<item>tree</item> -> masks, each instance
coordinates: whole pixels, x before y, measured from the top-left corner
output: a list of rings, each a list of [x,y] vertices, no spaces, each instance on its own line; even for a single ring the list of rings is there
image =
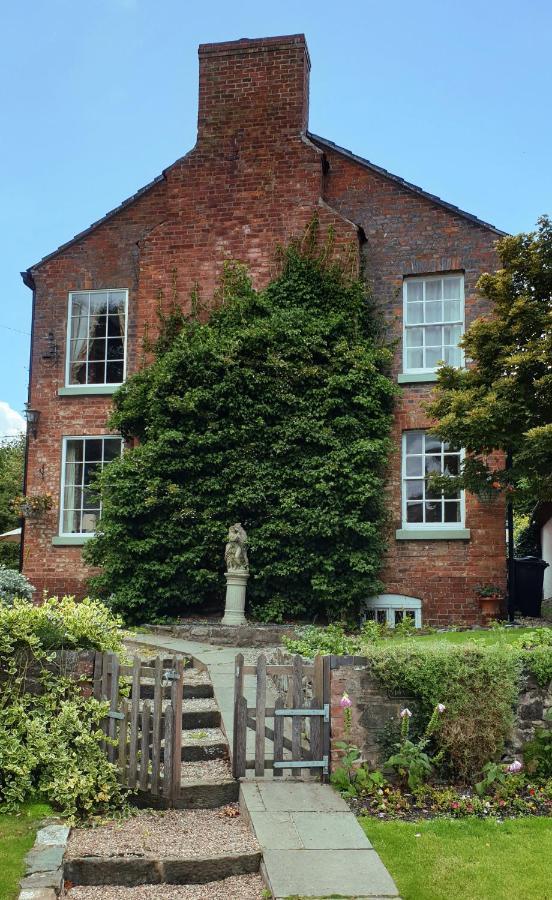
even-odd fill
[[[282,254],[280,274],[262,291],[254,291],[242,266],[228,262],[218,297],[224,300],[205,323],[174,310],[156,346],[157,358],[150,366],[131,377],[115,396],[111,427],[139,443],[103,471],[103,515],[98,536],[87,544],[86,559],[104,568],[92,585],[131,621],[181,613],[193,605],[221,609],[224,600],[223,551],[228,525],[240,520],[249,534],[251,574],[247,593],[256,615],[269,621],[300,613],[347,616],[366,598],[381,588],[378,575],[384,550],[385,478],[395,388],[388,375],[392,353],[377,337],[376,317],[363,284],[325,261],[327,254],[291,247]]]
[[[12,501],[22,492],[25,446],[25,435],[19,435],[12,438],[8,438],[0,443],[0,533],[17,528],[19,519],[12,509]],[[11,543],[0,543],[0,563],[12,568],[17,568],[19,560],[19,545]]]
[[[460,480],[461,485],[483,497],[497,496],[502,493],[523,508],[529,502],[552,499],[552,224],[547,217],[542,217],[535,232],[502,238],[497,245],[502,266],[496,273],[482,275],[478,283],[479,293],[493,304],[492,315],[475,320],[463,336],[462,345],[471,364],[465,370],[441,367],[433,400],[427,409],[438,420],[434,432],[454,446],[466,448],[466,455]]]

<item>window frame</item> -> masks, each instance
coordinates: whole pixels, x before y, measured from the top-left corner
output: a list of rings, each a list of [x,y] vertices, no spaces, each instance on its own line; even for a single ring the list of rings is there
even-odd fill
[[[385,612],[387,626],[391,628],[396,628],[395,612],[413,613],[412,618],[414,622],[414,626],[417,630],[422,627],[422,603],[421,599],[404,595],[388,594],[380,594],[365,601],[362,606],[362,617],[363,621],[368,620],[368,613],[374,613],[374,621],[378,622],[377,613],[381,611]]]
[[[420,479],[420,476],[406,476],[406,446],[407,436],[417,433],[427,435],[427,429],[421,428],[415,428],[402,431],[401,450],[401,526],[402,530],[415,532],[420,530],[437,532],[442,531],[466,529],[465,516],[465,491],[460,489],[459,505],[460,517],[459,521],[451,522],[408,522],[407,517],[407,507],[406,484],[407,480]],[[464,449],[458,451],[452,450],[451,453],[458,453],[460,465],[465,457]],[[425,461],[426,454],[424,445],[421,457]],[[422,468],[423,472],[421,477],[425,478],[425,465],[423,461]],[[441,449],[445,442],[441,441]],[[443,455],[443,448],[440,453]],[[422,504],[426,501],[422,500]]]
[[[403,321],[402,332],[403,354],[403,374],[408,375],[416,375],[433,374],[438,371],[438,366],[430,368],[415,368],[407,366],[407,345],[406,336],[408,331],[415,327],[426,328],[434,325],[442,328],[447,325],[460,325],[462,338],[465,332],[465,272],[457,270],[423,275],[409,275],[403,276],[403,304],[402,317]],[[461,279],[461,316],[459,320],[452,322],[418,323],[407,326],[407,293],[408,283],[416,281],[424,283],[431,281],[442,280],[448,277],[456,277]],[[465,353],[460,347],[460,364],[457,368],[465,368]],[[425,309],[425,285],[423,305]]]
[[[111,439],[120,441],[121,457],[124,451],[124,440],[121,435],[113,434],[74,435],[63,435],[62,439],[61,456],[60,496],[59,507],[58,530],[58,537],[63,538],[72,538],[87,539],[95,536],[96,532],[67,532],[63,530],[63,524],[65,509],[64,499],[65,493],[67,442],[73,440],[77,440],[84,442],[87,440],[100,440]],[[100,500],[100,516],[101,518],[102,505]],[[105,452],[102,449],[102,458]],[[102,463],[102,472],[104,467]]]
[[[128,316],[129,300],[129,288],[107,287],[93,290],[81,289],[68,292],[67,311],[66,338],[65,367],[65,382],[64,386],[66,391],[74,390],[81,394],[89,390],[91,394],[102,388],[115,388],[121,385],[126,381],[127,371]],[[72,305],[73,297],[82,294],[103,294],[111,292],[119,292],[125,294],[125,324],[123,344],[123,377],[121,382],[79,383],[70,382],[71,360],[71,335]],[[87,341],[91,338],[88,332]]]

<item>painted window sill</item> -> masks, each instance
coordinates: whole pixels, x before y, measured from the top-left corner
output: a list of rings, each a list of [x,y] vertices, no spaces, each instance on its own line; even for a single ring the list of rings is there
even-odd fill
[[[94,534],[76,534],[74,535],[57,535],[52,538],[52,545],[57,546],[83,546],[90,538],[94,537]]]
[[[74,386],[63,387],[58,389],[58,396],[104,395],[110,395],[116,392],[121,385],[76,385]]]
[[[397,377],[397,381],[399,384],[420,383],[425,383],[436,382],[438,377],[436,372],[430,372],[426,373],[400,373]]]
[[[454,528],[432,529],[425,528],[415,529],[402,529],[396,530],[395,536],[397,540],[422,540],[426,541],[433,540],[470,540],[470,529],[464,528]]]

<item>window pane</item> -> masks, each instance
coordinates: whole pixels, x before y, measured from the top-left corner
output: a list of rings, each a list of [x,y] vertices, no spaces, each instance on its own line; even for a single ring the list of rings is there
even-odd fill
[[[408,480],[406,483],[406,496],[408,500],[423,500],[424,480]]]
[[[82,463],[67,462],[65,469],[65,485],[81,485],[82,481],[83,471]]]
[[[119,315],[119,313],[124,313],[125,303],[125,293],[121,291],[115,292],[111,291],[108,298],[109,304],[109,313]]]
[[[443,359],[443,351],[440,346],[436,348],[427,348],[426,353],[426,368],[436,368]]]
[[[408,432],[406,435],[406,450],[407,454],[418,454],[422,452],[423,444],[423,438],[424,436],[422,432]]]
[[[106,463],[121,456],[121,449],[122,441],[118,438],[114,439],[106,439],[104,443],[104,462]]]
[[[104,361],[106,345],[105,339],[96,339],[89,342],[88,356],[89,362]]]
[[[426,453],[436,453],[441,451],[442,444],[439,438],[431,434],[425,433],[424,436],[424,448]]]
[[[111,361],[107,363],[106,372],[106,383],[111,384],[118,384],[122,383],[124,374],[124,365],[123,360],[116,362]]]
[[[377,622],[380,624],[386,624],[387,620],[387,611],[384,609],[377,609],[376,612]]]
[[[82,503],[80,505],[86,508],[92,509],[100,507],[100,493],[96,487],[88,486],[84,488],[82,495]]]
[[[425,500],[440,500],[442,497],[442,491],[426,485]]]
[[[411,457],[407,457],[406,461],[405,470],[407,476],[423,476],[423,456],[413,456]]]
[[[86,384],[86,362],[75,362],[70,365],[69,384]]]
[[[445,512],[444,521],[448,523],[449,522],[460,522],[460,503],[457,501],[445,501]]]
[[[109,315],[107,321],[107,333],[109,337],[122,337],[124,334],[124,321],[117,316]]]
[[[407,523],[423,523],[423,503],[407,503]]]
[[[406,331],[406,342],[408,347],[423,347],[423,328],[408,328]]]
[[[64,533],[80,533],[81,515],[80,510],[65,510],[63,515],[62,528]]]
[[[445,299],[461,299],[461,277],[447,277],[443,279],[443,295]]]
[[[425,329],[426,345],[428,347],[436,347],[441,348],[442,336],[442,330],[441,326],[430,326]]]
[[[82,462],[84,455],[84,450],[83,441],[80,439],[68,439],[66,443],[66,463],[77,463]]]
[[[88,379],[88,384],[101,384],[105,383],[105,363],[103,362],[93,362],[89,363],[87,369]]]
[[[100,463],[102,459],[102,438],[96,439],[89,439],[85,441],[85,457],[86,463],[99,461]]]
[[[426,281],[426,291],[425,295],[426,303],[432,301],[441,300],[442,296],[442,283],[441,279],[433,279]]]
[[[433,524],[442,522],[442,506],[441,502],[426,502],[425,507],[425,515],[426,517],[425,522]]]
[[[406,310],[406,318],[407,324],[417,324],[423,322],[423,303],[408,303]]]
[[[121,338],[107,339],[107,360],[120,360],[122,361],[124,353],[123,346],[123,342]]]
[[[411,280],[407,281],[407,302],[410,303],[414,301],[423,301],[423,282],[420,278],[420,280]]]
[[[82,506],[82,490],[80,487],[72,486],[66,486],[64,490],[63,507],[66,511],[71,510],[80,510]]]
[[[73,294],[71,298],[71,316],[76,317],[81,317],[79,316],[87,317],[88,313],[89,299],[89,294],[86,292]]]
[[[96,339],[101,338],[105,338],[107,331],[107,316],[103,314],[95,316],[91,315],[89,324],[90,330],[90,337]]]
[[[90,294],[90,315],[93,316],[106,315],[108,303],[107,292],[99,292]]]
[[[413,350],[407,349],[407,369],[419,369],[423,368],[423,350]]]
[[[444,474],[449,475],[458,475],[459,471],[459,456],[457,455],[448,454],[444,456]]]
[[[396,626],[398,624],[403,620],[404,616],[404,612],[405,611],[396,609],[395,611],[394,609],[394,620]]]
[[[444,309],[443,314],[443,321],[452,322],[461,320],[461,305],[460,301],[451,301],[445,300],[443,305]]]
[[[426,474],[435,473],[441,473],[441,456],[425,456],[425,470]]]
[[[461,336],[461,325],[454,325],[452,326],[444,326],[443,331],[443,343],[447,345],[457,346],[460,340]]]
[[[455,367],[461,367],[461,352],[459,348],[455,347],[446,347],[444,350],[444,361],[449,365]]]
[[[100,511],[99,510],[83,510],[82,517],[82,533],[91,533],[95,532],[97,523],[99,516]]]
[[[429,302],[425,304],[425,322],[430,323],[441,322],[443,313],[443,306],[441,302]]]

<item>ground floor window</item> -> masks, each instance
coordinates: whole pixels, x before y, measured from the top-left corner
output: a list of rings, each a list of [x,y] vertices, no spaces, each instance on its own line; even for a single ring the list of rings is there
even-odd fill
[[[462,452],[452,448],[446,443],[424,431],[406,431],[403,435],[402,473],[402,514],[403,528],[448,528],[464,524],[464,496],[462,491],[444,494],[428,484],[428,476],[432,474],[454,476],[460,473]]]
[[[393,628],[405,618],[410,618],[416,628],[420,628],[422,624],[422,605],[420,599],[402,595],[382,594],[367,600],[364,605],[363,616],[364,620],[371,620],[387,626]]]
[[[94,534],[101,512],[101,501],[96,485],[96,479],[106,464],[122,454],[122,437],[104,436],[66,437],[63,442],[62,477],[60,513],[60,535]]]

